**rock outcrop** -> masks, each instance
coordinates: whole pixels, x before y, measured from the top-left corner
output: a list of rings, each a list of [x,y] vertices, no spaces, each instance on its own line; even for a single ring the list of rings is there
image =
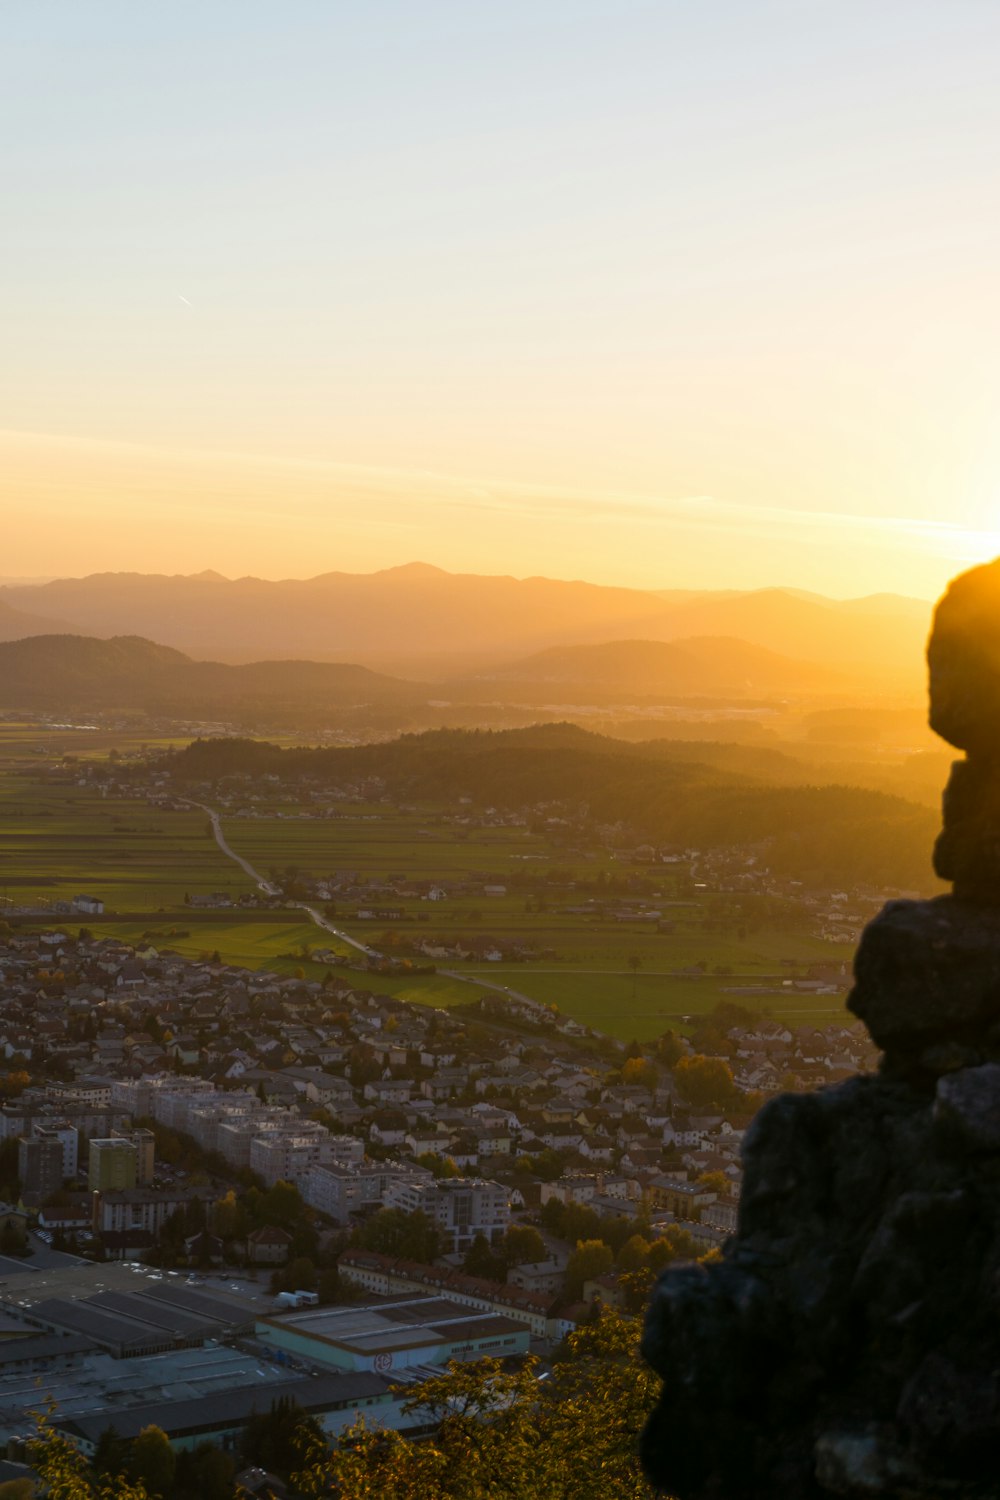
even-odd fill
[[[939,605],[928,650],[932,727],[967,756],[952,768],[933,865],[955,893],[927,901],[892,901],[867,928],[859,946],[849,1004],[883,1052],[879,1073],[812,1094],[778,1096],[759,1113],[744,1144],[744,1188],[737,1231],[717,1263],[667,1271],[656,1286],[647,1317],[642,1352],[663,1379],[663,1393],[643,1438],[643,1461],[651,1478],[679,1500],[824,1500],[831,1496],[895,1497],[899,1500],[996,1500],[1000,1495],[1000,567],[999,561],[959,577]]]

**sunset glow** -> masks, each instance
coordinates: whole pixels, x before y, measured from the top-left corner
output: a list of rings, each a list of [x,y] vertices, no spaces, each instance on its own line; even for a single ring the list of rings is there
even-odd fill
[[[450,570],[547,574],[650,587],[806,587],[840,596],[882,590],[933,596],[957,567],[996,553],[1000,308],[992,291],[1000,230],[993,145],[1000,125],[1000,12],[977,4],[691,6],[551,0],[486,8],[450,0],[341,7],[308,0],[289,13],[261,3],[225,6],[137,7],[116,0],[98,7],[23,6],[6,18],[2,105],[13,156],[0,292],[5,347],[0,444],[7,577],[122,569],[302,576],[333,569],[367,571],[424,557]]]

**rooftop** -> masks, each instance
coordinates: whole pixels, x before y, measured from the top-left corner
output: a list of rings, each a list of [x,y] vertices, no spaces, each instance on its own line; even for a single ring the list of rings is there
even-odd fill
[[[524,1333],[524,1324],[499,1314],[482,1312],[444,1297],[430,1296],[356,1306],[316,1308],[260,1319],[258,1325],[288,1328],[307,1337],[364,1355],[395,1351],[432,1343],[444,1343],[506,1333]]]

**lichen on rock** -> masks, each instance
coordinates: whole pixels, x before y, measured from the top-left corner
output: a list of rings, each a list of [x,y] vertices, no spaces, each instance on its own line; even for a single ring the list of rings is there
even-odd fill
[[[933,856],[938,874],[954,881],[954,893],[931,901],[892,901],[866,929],[858,950],[850,1006],[883,1052],[879,1073],[811,1094],[778,1096],[760,1111],[744,1143],[744,1187],[736,1233],[715,1264],[669,1270],[659,1279],[647,1316],[642,1352],[664,1381],[661,1397],[643,1438],[643,1461],[651,1478],[679,1500],[821,1500],[829,1496],[893,1497],[897,1500],[995,1500],[1000,1494],[1000,560],[956,579],[938,608],[928,649],[932,726],[968,757],[954,766],[944,801],[944,827]]]

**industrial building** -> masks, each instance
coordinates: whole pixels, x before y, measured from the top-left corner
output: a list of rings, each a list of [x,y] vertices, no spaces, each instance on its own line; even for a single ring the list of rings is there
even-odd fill
[[[15,1276],[0,1285],[0,1308],[31,1328],[51,1333],[82,1336],[99,1349],[121,1360],[190,1347],[252,1331],[256,1311],[251,1298],[206,1286],[190,1287],[179,1277],[171,1277],[144,1267],[135,1270],[118,1263],[93,1264],[84,1262],[68,1268]]]
[[[392,1397],[387,1380],[368,1372],[327,1375],[312,1379],[273,1380],[216,1391],[174,1402],[157,1401],[119,1411],[97,1410],[74,1416],[57,1415],[54,1425],[86,1453],[92,1454],[110,1424],[123,1439],[132,1440],[148,1425],[160,1426],[176,1449],[194,1448],[205,1441],[227,1450],[237,1447],[244,1426],[254,1413],[266,1413],[276,1400],[291,1398],[332,1436],[351,1423],[363,1412],[371,1425],[411,1425],[401,1421],[400,1403]]]
[[[387,1374],[422,1366],[440,1366],[451,1360],[473,1360],[487,1356],[505,1358],[527,1353],[531,1333],[524,1323],[500,1314],[482,1312],[441,1296],[403,1297],[374,1304],[325,1307],[268,1316],[257,1320],[256,1335],[266,1344],[303,1360],[317,1368]]]

